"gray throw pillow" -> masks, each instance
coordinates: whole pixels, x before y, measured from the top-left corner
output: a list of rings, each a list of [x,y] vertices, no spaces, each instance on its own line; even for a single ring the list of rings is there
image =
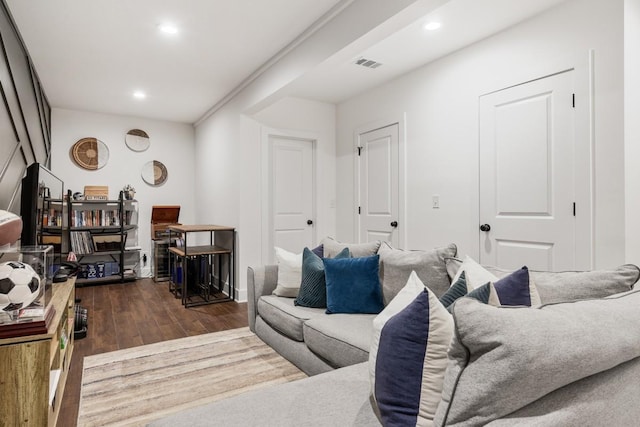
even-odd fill
[[[380,272],[385,305],[389,303],[405,285],[412,271],[416,272],[421,281],[439,298],[450,288],[450,282],[445,263],[445,258],[455,256],[457,252],[456,244],[450,244],[445,247],[428,250],[406,250],[394,249],[387,242],[383,242],[378,251],[380,258]]]
[[[336,240],[331,237],[327,237],[322,240],[321,244],[323,245],[324,253],[324,258],[333,258],[343,250],[343,249],[348,248],[352,258],[366,257],[376,255],[379,247],[380,247],[380,241],[364,243],[343,243]]]
[[[628,291],[633,289],[640,276],[640,270],[636,265],[626,264],[616,268],[575,272],[571,271],[557,272],[529,271],[536,286],[542,303],[545,304],[591,298],[600,298]],[[500,269],[493,267],[484,267],[489,271],[500,278],[510,274],[511,270]]]
[[[560,388],[607,370],[640,356],[640,334],[629,331],[640,331],[640,291],[633,291],[601,299],[593,299],[546,305],[534,308],[493,307],[470,298],[462,298],[453,305],[455,332],[449,351],[449,362],[446,373],[441,401],[436,412],[435,425],[484,425],[506,416]]]

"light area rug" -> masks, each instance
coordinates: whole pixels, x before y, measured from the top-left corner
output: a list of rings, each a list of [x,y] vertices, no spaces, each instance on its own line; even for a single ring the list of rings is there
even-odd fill
[[[269,385],[288,382],[306,377],[306,375],[264,343],[247,328],[232,330],[178,339],[86,357],[84,361],[78,420],[78,426],[139,426],[167,415]]]

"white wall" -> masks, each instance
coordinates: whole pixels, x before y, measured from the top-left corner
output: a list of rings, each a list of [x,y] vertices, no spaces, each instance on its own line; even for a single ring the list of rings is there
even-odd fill
[[[624,52],[625,62],[625,76],[624,80],[625,90],[625,177],[626,203],[625,207],[626,261],[640,266],[640,220],[640,166],[640,113],[640,0],[625,0],[625,48]]]
[[[477,257],[479,252],[478,221],[478,99],[480,95],[528,80],[541,77],[588,61],[590,48],[594,50],[595,64],[594,154],[595,174],[595,268],[624,262],[624,186],[623,103],[623,1],[573,0],[543,14],[339,105],[337,112],[337,181],[342,184],[338,187],[337,238],[347,241],[355,239],[353,131],[367,123],[406,114],[406,157],[404,165],[406,175],[407,249],[429,248],[453,242],[459,246],[459,253]],[[432,194],[440,194],[440,209],[431,209],[430,202]]]
[[[334,234],[332,205],[335,198],[335,166],[331,158],[335,145],[335,126],[332,106],[286,98],[289,84],[319,64],[338,53],[344,55],[347,49],[362,49],[415,20],[417,13],[424,15],[448,0],[398,0],[391,2],[372,2],[368,0],[355,0],[346,4],[343,9],[305,39],[299,42],[262,74],[249,82],[224,105],[216,106],[202,119],[196,123],[196,191],[198,195],[196,221],[237,227],[236,263],[238,296],[240,300],[246,299],[246,267],[261,265],[265,258],[262,247],[262,213],[261,209],[262,191],[262,131],[265,126],[313,132],[321,135],[320,161],[324,162],[322,177],[327,179],[321,184],[316,203],[324,217],[321,222],[324,229],[317,234]]]
[[[109,198],[117,199],[120,190],[127,184],[131,184],[136,190],[136,198],[139,202],[139,244],[142,248],[141,255],[147,254],[149,260],[142,272],[142,276],[149,276],[151,248],[150,231],[150,218],[152,205],[181,205],[180,223],[194,223],[196,194],[194,190],[195,175],[193,166],[194,152],[194,129],[192,125],[124,116],[94,113],[55,108],[52,112],[52,171],[64,181],[65,189],[82,192],[85,185],[109,185]],[[70,149],[78,140],[85,137],[94,137],[104,142],[109,147],[109,160],[106,166],[96,171],[87,171],[75,165],[70,156]],[[144,164],[153,160],[161,161],[168,169],[168,179],[162,186],[154,187],[144,183],[141,177],[141,170]],[[150,138],[150,148],[143,152],[134,152],[125,145],[125,134],[134,127],[146,131]]]
[[[232,226],[237,228],[236,261],[238,300],[246,300],[246,267],[261,265],[269,255],[263,253],[262,231],[262,132],[265,127],[301,131],[314,134],[318,136],[317,149],[319,168],[316,201],[318,208],[318,236],[335,233],[335,209],[330,207],[335,199],[335,107],[324,103],[288,98],[277,102],[251,117],[243,114],[242,102],[235,100],[226,105],[214,115],[196,128],[196,168],[197,172],[196,192],[203,195],[197,200],[197,222]]]

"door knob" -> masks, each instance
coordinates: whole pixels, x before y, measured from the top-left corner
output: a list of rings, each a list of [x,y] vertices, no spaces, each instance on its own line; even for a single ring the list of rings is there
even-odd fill
[[[480,230],[484,232],[487,232],[491,230],[491,228],[489,224],[484,224],[480,226]]]
[[[307,225],[312,225],[313,223],[313,221],[309,219],[308,221],[307,219]]]
[[[390,223],[391,227],[395,227],[394,228],[398,226],[398,222],[397,221],[393,221]]]

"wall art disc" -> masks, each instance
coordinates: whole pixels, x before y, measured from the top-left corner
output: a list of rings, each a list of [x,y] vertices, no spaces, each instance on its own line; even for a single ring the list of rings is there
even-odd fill
[[[157,186],[161,185],[165,183],[168,177],[168,173],[167,169],[165,165],[159,161],[154,160],[147,163],[143,166],[141,176],[144,181],[148,184],[153,186]]]
[[[150,139],[148,135],[145,131],[138,129],[133,129],[128,131],[125,137],[125,142],[128,148],[133,151],[140,152],[144,151],[148,149],[150,145]]]
[[[90,137],[79,139],[72,147],[70,153],[74,162],[80,167],[87,170],[96,170],[102,168],[107,164],[109,157],[109,150],[106,144],[96,138]]]

